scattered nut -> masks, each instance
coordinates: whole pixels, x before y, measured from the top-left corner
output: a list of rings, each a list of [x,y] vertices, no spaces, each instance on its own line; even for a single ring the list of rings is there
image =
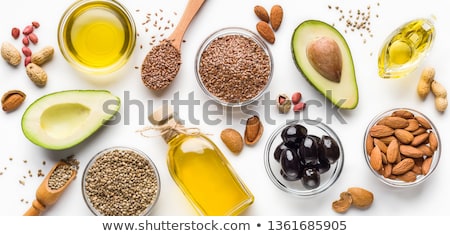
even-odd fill
[[[259,5],[258,5],[254,7],[254,12],[257,17],[261,20],[265,22],[269,23],[269,15],[266,9],[263,7]]]
[[[285,94],[279,94],[277,100],[277,106],[280,113],[288,113],[290,111],[291,105],[291,100],[289,100],[289,97]]]
[[[271,44],[274,44],[275,40],[275,35],[273,31],[268,23],[264,21],[259,21],[256,26],[257,31],[260,35],[263,38],[268,42]]]
[[[249,117],[246,123],[245,133],[244,136],[244,140],[247,145],[253,145],[257,143],[261,137],[263,132],[264,127],[263,126],[258,116],[254,115],[256,116]]]
[[[373,193],[365,189],[358,187],[352,187],[347,190],[347,192],[351,195],[352,201],[352,206],[354,206],[358,208],[366,208],[370,206],[373,202],[374,198]]]
[[[281,24],[283,17],[283,10],[281,6],[279,5],[275,5],[271,8],[270,17],[270,22],[273,30],[276,31],[277,31]]]
[[[347,212],[350,207],[353,206],[362,209],[370,207],[373,203],[374,197],[373,193],[365,189],[358,187],[351,187],[346,191],[341,193],[340,195],[340,199],[333,202],[332,204],[332,208],[335,212],[339,213],[343,213]]]
[[[293,108],[294,113],[295,112],[298,112],[305,109],[306,105],[306,103],[301,102],[296,104],[295,104]]]
[[[429,93],[431,89],[431,84],[434,79],[435,75],[435,69],[432,67],[428,67],[424,68],[421,74],[417,87],[417,92],[419,96],[421,99],[425,99],[426,97]]]
[[[31,62],[37,65],[41,66],[52,58],[54,53],[54,48],[51,46],[47,46],[36,52],[31,55]]]
[[[20,29],[16,27],[13,27],[11,31],[11,34],[14,39],[15,39],[19,38],[20,34]]]
[[[244,142],[243,144],[243,139],[240,133],[234,129],[229,128],[222,130],[220,137],[221,137],[221,139],[230,151],[237,154],[241,152],[243,148]]]
[[[3,111],[8,112],[10,112],[16,110],[24,101],[26,97],[26,94],[23,92],[19,90],[12,90],[7,92],[2,96],[1,100],[2,106]]]
[[[10,64],[14,66],[16,66],[20,64],[22,58],[20,53],[12,44],[7,42],[3,42],[1,48],[1,55],[4,59],[6,61]]]
[[[332,204],[332,208],[335,212],[340,213],[344,213],[348,211],[352,204],[352,199],[350,193],[346,192],[342,192],[340,195],[340,199],[333,202]]]
[[[302,97],[301,93],[299,92],[295,92],[294,94],[293,92],[291,99],[293,104],[298,104],[300,101]]]
[[[26,72],[28,76],[33,83],[39,87],[43,87],[46,85],[47,81],[47,73],[39,66],[33,63],[29,63],[26,67]]]

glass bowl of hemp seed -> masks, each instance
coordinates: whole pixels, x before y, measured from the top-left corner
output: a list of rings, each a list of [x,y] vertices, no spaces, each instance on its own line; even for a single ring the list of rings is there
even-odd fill
[[[97,153],[89,162],[84,171],[82,181],[82,190],[84,199],[88,207],[94,215],[101,216],[141,216],[150,214],[159,197],[160,191],[160,178],[156,167],[151,159],[143,152],[134,148],[124,147],[111,147]]]
[[[237,107],[248,105],[256,101],[262,96],[269,85],[273,75],[273,61],[271,53],[267,45],[260,36],[247,29],[238,27],[227,27],[219,30],[213,33],[206,38],[198,50],[195,61],[195,69],[197,81],[204,93],[211,99],[224,106]]]

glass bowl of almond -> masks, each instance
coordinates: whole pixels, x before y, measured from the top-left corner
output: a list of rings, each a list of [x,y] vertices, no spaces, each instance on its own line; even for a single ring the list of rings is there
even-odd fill
[[[439,162],[441,151],[441,145],[439,133],[432,121],[422,113],[413,109],[405,108],[395,108],[381,113],[375,116],[368,126],[364,136],[363,148],[367,164],[372,173],[384,183],[393,187],[406,187],[417,186],[429,178],[435,170]]]

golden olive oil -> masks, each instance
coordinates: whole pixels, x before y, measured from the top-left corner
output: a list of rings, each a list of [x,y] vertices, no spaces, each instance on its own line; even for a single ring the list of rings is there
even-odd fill
[[[62,35],[64,46],[67,50],[67,56],[71,58],[74,62],[82,67],[94,70],[108,68],[119,67],[125,63],[130,53],[134,47],[134,39],[135,35],[134,28],[134,23],[124,10],[119,7],[114,1],[87,1],[73,10],[66,20]]]
[[[393,32],[388,38],[381,49],[378,60],[379,76],[383,78],[400,78],[405,76],[415,69],[423,58],[426,55],[432,44],[435,36],[435,29],[433,23],[428,19],[416,19],[405,24]]]
[[[239,177],[231,165],[218,147],[208,138],[199,132],[188,132],[193,129],[188,129],[177,122],[173,112],[165,106],[152,114],[149,119],[153,124],[157,125],[157,129],[161,131],[162,136],[169,146],[167,158],[168,169],[173,179],[195,209],[200,215],[215,216],[223,216],[238,215],[252,204],[254,200],[254,196]]]
[[[254,197],[238,177],[222,153],[214,143],[203,135],[187,135],[181,134],[169,141],[168,166],[171,175],[191,203],[201,215],[217,216],[232,215],[237,215],[253,203]]]

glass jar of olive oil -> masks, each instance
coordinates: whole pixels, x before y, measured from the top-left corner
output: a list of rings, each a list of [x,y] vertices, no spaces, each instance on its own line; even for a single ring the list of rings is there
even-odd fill
[[[418,18],[405,23],[391,33],[385,41],[379,53],[378,61],[379,77],[388,79],[404,77],[417,68],[419,64],[427,54],[431,47],[435,37],[435,30],[434,23],[432,18]]]
[[[128,60],[134,50],[136,37],[136,31],[134,21],[131,15],[124,6],[113,0],[81,0],[76,2],[69,7],[61,18],[58,30],[58,39],[59,47],[64,57],[71,65],[80,70],[92,74],[105,74],[113,72],[121,68]]]
[[[227,159],[221,151],[210,139],[200,132],[189,132],[193,129],[186,128],[177,121],[171,109],[165,107],[156,111],[149,118],[152,123],[156,125],[161,132],[162,137],[167,143],[169,147],[167,159],[168,168],[172,178],[190,202],[198,214],[209,216],[229,216],[238,215],[250,206],[254,201],[254,196],[239,177]]]

